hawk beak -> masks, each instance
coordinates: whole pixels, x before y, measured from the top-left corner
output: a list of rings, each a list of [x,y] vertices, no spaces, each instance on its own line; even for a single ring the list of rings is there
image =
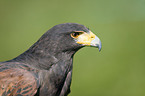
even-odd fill
[[[95,39],[91,41],[91,44],[89,44],[93,47],[97,47],[99,50],[100,51],[101,51],[102,45],[100,39],[96,36],[95,35]]]
[[[91,31],[87,33],[85,32],[78,37],[77,39],[77,43],[80,44],[84,45],[85,46],[97,47],[99,50],[100,51],[101,51],[101,47],[102,47],[100,39],[93,33]]]

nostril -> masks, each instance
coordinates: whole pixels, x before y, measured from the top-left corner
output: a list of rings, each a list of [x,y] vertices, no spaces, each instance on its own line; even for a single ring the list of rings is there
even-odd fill
[[[92,35],[91,38],[94,38]]]

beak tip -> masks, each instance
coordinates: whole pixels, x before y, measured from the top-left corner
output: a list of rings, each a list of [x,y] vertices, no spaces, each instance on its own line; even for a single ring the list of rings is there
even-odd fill
[[[100,40],[99,44],[98,49],[99,47],[99,53],[101,51],[102,45]]]
[[[99,44],[97,44],[97,47],[99,50],[100,53],[102,47],[101,43]]]
[[[101,48],[99,48],[99,53],[101,50]]]

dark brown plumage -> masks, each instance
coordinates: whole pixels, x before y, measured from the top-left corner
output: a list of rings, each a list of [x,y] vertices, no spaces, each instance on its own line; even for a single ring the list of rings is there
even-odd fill
[[[76,51],[85,46],[91,46],[99,48],[100,51],[101,47],[101,43],[99,39],[88,29],[84,26],[79,24],[73,23],[66,23],[64,24],[60,24],[55,26],[49,30],[31,47],[25,52],[19,56],[11,60],[5,62],[1,62],[0,65],[0,96],[53,96],[68,96],[66,95],[70,92],[70,88],[72,73],[72,67],[73,55],[74,55]]]

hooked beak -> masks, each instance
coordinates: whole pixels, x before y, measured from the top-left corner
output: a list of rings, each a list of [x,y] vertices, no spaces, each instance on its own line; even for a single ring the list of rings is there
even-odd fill
[[[102,45],[100,39],[96,36],[95,35],[95,39],[91,41],[91,42],[90,46],[95,47],[97,47],[99,50],[100,52],[101,50]]]
[[[77,42],[78,44],[82,44],[86,46],[96,47],[100,50],[98,51],[101,51],[101,47],[102,47],[100,39],[93,33],[91,31],[87,33],[85,32],[82,34],[77,38]]]

